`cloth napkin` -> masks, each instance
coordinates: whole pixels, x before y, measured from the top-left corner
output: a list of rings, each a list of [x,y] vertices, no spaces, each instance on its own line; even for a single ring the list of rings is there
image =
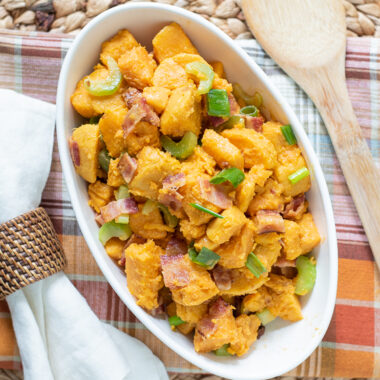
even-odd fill
[[[339,273],[337,303],[331,324],[321,344],[310,357],[297,368],[289,372],[287,376],[305,377],[364,378],[380,378],[380,276],[374,264],[372,255],[329,138],[317,111],[310,100],[294,82],[286,76],[255,42],[246,40],[238,42],[269,76],[288,101],[303,125],[318,156],[328,185],[333,204],[339,247]],[[144,342],[164,363],[168,372],[181,375],[187,380],[202,371],[189,363],[168,348],[150,333],[129,311],[105,280],[90,253],[77,225],[64,182],[57,149],[55,144],[51,169],[42,199],[42,204],[47,210],[62,241],[68,262],[65,272],[99,318]],[[72,40],[65,35],[57,36],[49,34],[2,31],[0,35],[0,88],[10,88],[39,99],[54,103],[59,72],[63,58]],[[346,70],[348,88],[357,117],[377,163],[380,164],[380,38],[349,38],[347,47]],[[9,311],[5,303],[0,302],[0,368],[20,369],[20,360],[10,321]],[[220,60],[226,52],[220,52]]]
[[[64,273],[61,272],[17,291],[7,297],[9,307],[24,369],[24,377],[28,380],[53,379],[88,380],[135,380],[146,379],[163,380],[168,378],[165,368],[161,362],[144,344],[109,325],[102,323],[91,310],[85,300],[70,282]],[[50,169],[53,145],[55,114],[55,106],[51,104],[25,96],[9,90],[0,89],[0,176],[2,183],[0,187],[0,223],[5,222],[12,218],[38,207]]]

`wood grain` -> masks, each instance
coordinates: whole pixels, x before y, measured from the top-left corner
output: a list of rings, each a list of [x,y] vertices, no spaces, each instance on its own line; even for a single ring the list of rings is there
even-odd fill
[[[243,0],[242,5],[248,24],[256,38],[269,55],[307,92],[320,112],[332,141],[348,186],[365,230],[377,264],[380,269],[380,177],[353,110],[347,90],[345,76],[345,51],[346,47],[345,28],[345,14],[341,0]]]

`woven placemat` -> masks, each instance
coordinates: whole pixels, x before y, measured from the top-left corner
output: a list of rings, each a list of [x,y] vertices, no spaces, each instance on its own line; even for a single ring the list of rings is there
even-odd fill
[[[47,32],[77,34],[91,19],[109,8],[129,1],[127,0],[6,0],[0,0],[0,28],[17,29],[29,31],[39,30]],[[199,14],[219,27],[231,37],[238,39],[248,39],[252,37],[245,22],[244,14],[241,9],[241,0],[156,0],[156,2],[169,4],[184,8]],[[380,37],[380,0],[342,0],[346,11],[347,31],[347,36],[371,36]]]
[[[37,209],[21,215],[3,224],[0,224],[0,299],[32,283],[47,277],[62,270],[66,262],[62,246],[55,231],[49,216],[43,208],[37,208]]]

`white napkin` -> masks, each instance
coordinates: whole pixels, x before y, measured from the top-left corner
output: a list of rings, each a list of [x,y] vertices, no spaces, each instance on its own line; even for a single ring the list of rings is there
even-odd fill
[[[49,380],[53,379],[72,380],[139,380],[143,379],[156,380],[169,379],[162,363],[144,344],[112,327],[99,321],[86,302],[62,272],[30,285],[6,297],[11,312],[13,324],[22,360],[25,380]],[[0,222],[1,223],[37,207],[41,200],[41,195],[49,173],[52,153],[55,117],[55,106],[8,90],[0,89]]]

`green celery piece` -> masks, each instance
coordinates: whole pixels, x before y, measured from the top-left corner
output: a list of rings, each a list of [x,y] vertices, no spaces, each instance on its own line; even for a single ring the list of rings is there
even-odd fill
[[[174,142],[170,137],[163,135],[159,138],[164,149],[175,157],[179,159],[185,159],[191,155],[198,142],[197,137],[192,131],[188,131],[179,142]]]
[[[115,222],[119,224],[128,224],[129,222],[129,215],[127,214],[123,214],[121,215],[115,219]]]
[[[178,218],[170,213],[169,208],[164,205],[160,203],[158,203],[158,207],[162,213],[164,218],[165,224],[170,227],[173,228],[174,228],[177,226],[178,222]]]
[[[116,192],[116,200],[128,198],[130,197],[129,190],[127,185],[121,185]]]
[[[239,104],[252,105],[256,106],[257,108],[261,107],[262,103],[263,103],[263,99],[260,93],[256,92],[251,96],[246,93],[242,88],[240,85],[235,83],[234,85],[233,83],[233,93]]]
[[[296,267],[298,271],[296,278],[296,286],[295,293],[298,295],[305,295],[313,289],[316,279],[316,264],[313,260],[306,256],[299,256],[296,261]]]
[[[199,79],[198,94],[205,94],[209,92],[212,87],[213,82],[215,74],[211,67],[207,64],[199,61],[194,61],[196,62],[191,62],[186,65],[186,72],[193,75]]]
[[[104,246],[108,240],[114,237],[118,237],[121,240],[127,240],[132,234],[132,232],[128,224],[119,224],[114,221],[112,221],[104,224],[100,227],[98,236],[100,241]]]
[[[98,157],[98,161],[100,166],[104,171],[108,172],[111,158],[107,150],[106,149],[102,149],[99,153]]]
[[[142,214],[144,215],[148,215],[156,209],[158,208],[158,205],[156,201],[151,200],[147,200],[144,205],[142,209]]]
[[[230,346],[229,344],[226,344],[221,347],[214,351],[213,351],[216,356],[231,356],[233,355],[228,352],[229,345]]]
[[[85,78],[84,83],[85,88],[91,95],[96,96],[106,96],[111,95],[117,92],[120,86],[122,79],[122,75],[118,66],[117,62],[109,55],[106,59],[107,66],[109,73],[108,77],[103,80],[98,80],[96,81],[92,80],[88,77]]]
[[[262,312],[257,312],[256,315],[260,320],[262,324],[262,325],[266,326],[269,323],[273,321],[276,317],[266,308],[261,311]]]

